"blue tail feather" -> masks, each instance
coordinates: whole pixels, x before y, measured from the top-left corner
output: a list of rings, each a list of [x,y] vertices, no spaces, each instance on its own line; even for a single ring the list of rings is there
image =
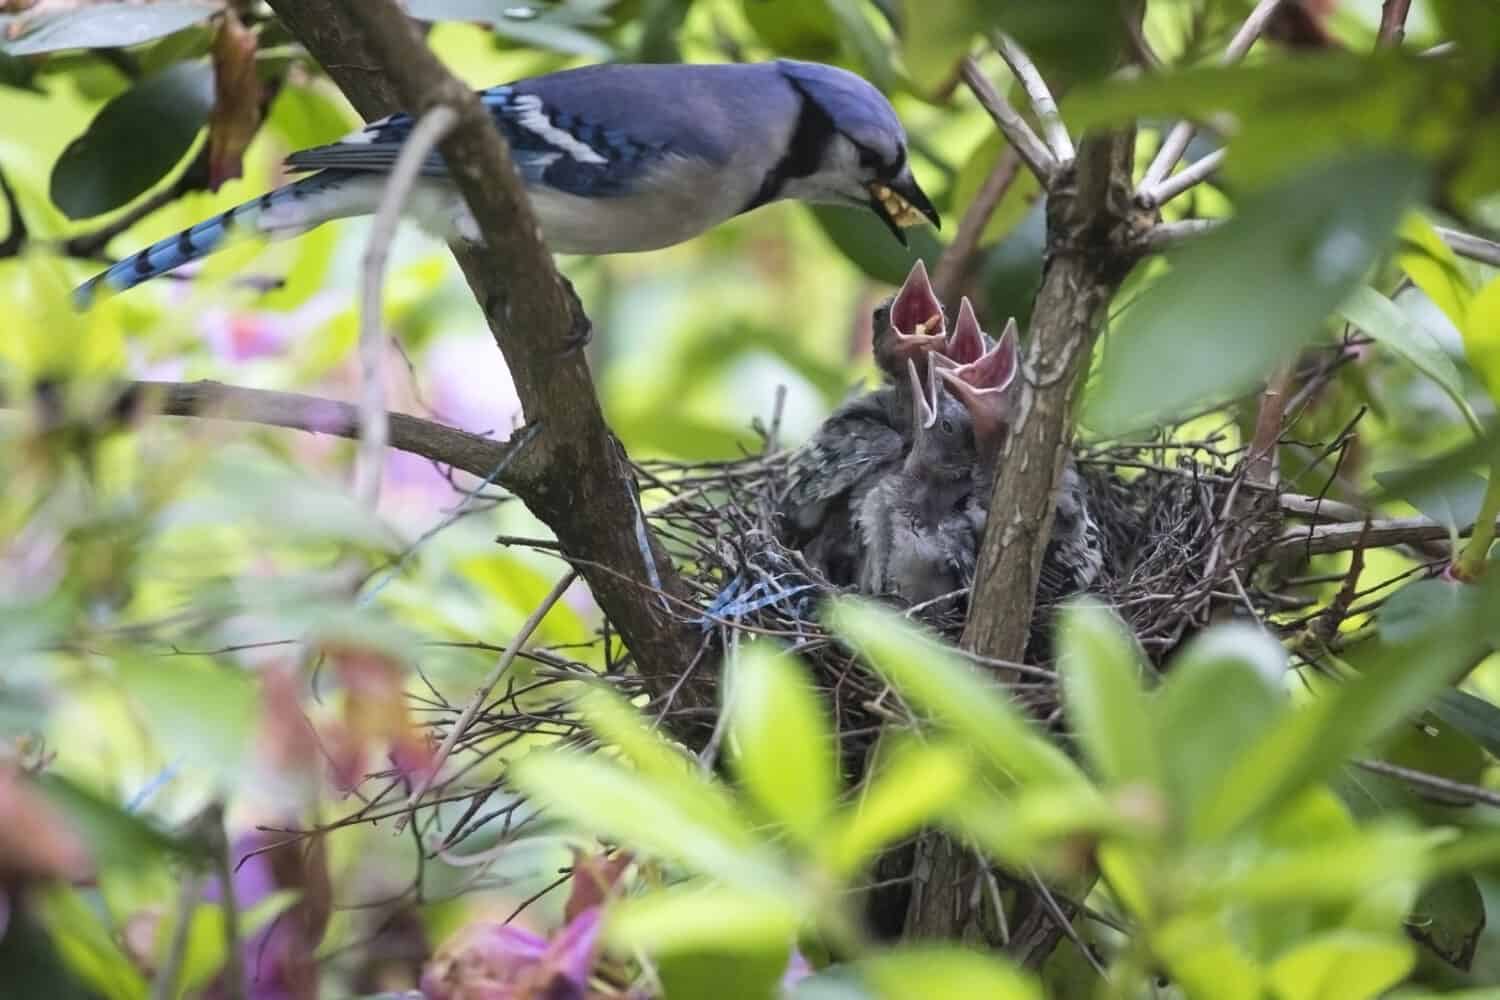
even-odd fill
[[[118,293],[222,249],[232,233],[247,228],[256,228],[257,220],[268,210],[278,205],[334,189],[346,178],[337,171],[325,171],[277,189],[251,201],[246,202],[142,249],[78,286],[73,293],[75,309],[88,309],[100,295]],[[295,228],[303,230],[332,216],[318,213],[310,206],[304,218]]]

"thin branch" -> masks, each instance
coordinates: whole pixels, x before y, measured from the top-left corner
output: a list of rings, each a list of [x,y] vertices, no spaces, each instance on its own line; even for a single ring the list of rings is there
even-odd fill
[[[378,503],[389,431],[385,386],[385,339],[382,322],[382,296],[389,253],[401,215],[427,157],[458,120],[453,109],[438,104],[422,116],[402,146],[387,181],[368,236],[363,262],[359,330],[359,353],[361,365],[360,443],[355,462],[354,492],[357,499],[372,509]]]
[[[1401,780],[1419,789],[1436,792],[1470,802],[1500,807],[1500,793],[1481,787],[1444,778],[1421,771],[1396,765],[1385,761],[1368,759],[1354,761],[1355,765],[1367,771]]]
[[[1215,173],[1221,165],[1227,153],[1227,149],[1221,148],[1202,157],[1150,188],[1143,187],[1137,196],[1139,204],[1144,208],[1152,209],[1165,204]]]
[[[1075,155],[1074,146],[1060,115],[1056,101],[1044,78],[1027,54],[1009,35],[996,33],[994,44],[1029,98],[1040,120],[1048,147],[1060,164],[1071,162]]]
[[[1383,0],[1377,40],[1377,47],[1400,47],[1405,36],[1405,25],[1412,0]]]
[[[1247,456],[1247,478],[1251,484],[1266,487],[1275,487],[1279,473],[1278,444],[1283,428],[1288,396],[1291,390],[1295,365],[1289,363],[1281,366],[1273,372],[1261,396],[1253,436]]]
[[[1500,269],[1500,244],[1476,235],[1445,227],[1434,227],[1445,243],[1458,255]]]
[[[166,956],[155,978],[151,995],[152,1000],[173,1000],[178,994],[178,987],[187,954],[192,914],[200,902],[201,885],[198,875],[194,872],[188,872],[183,875],[179,888],[176,918]]]
[[[1013,147],[1007,146],[1001,153],[994,167],[963,216],[953,241],[941,257],[936,267],[933,282],[935,291],[940,301],[946,301],[959,294],[961,284],[973,261],[985,229],[1020,172],[1021,160]]]
[[[1363,544],[1370,549],[1448,540],[1452,531],[1449,526],[1425,517],[1410,517],[1370,521],[1366,537],[1364,522],[1343,522],[1291,529],[1282,533],[1271,546],[1271,555],[1294,550],[1308,554],[1323,554],[1351,550]],[[1466,530],[1459,535],[1470,533]]]
[[[1045,188],[1049,187],[1058,169],[1058,163],[1042,141],[1023,118],[1009,103],[984,73],[974,58],[970,55],[964,59],[961,69],[962,78],[991,117],[1007,140]]]
[[[1138,190],[1144,192],[1152,190],[1168,177],[1182,156],[1196,131],[1196,125],[1185,120],[1176,124],[1168,134],[1143,177]],[[1221,60],[1221,65],[1230,65],[1239,61],[1254,43],[1283,0],[1260,0],[1230,42]]]
[[[510,641],[491,672],[474,694],[458,718],[451,726],[434,759],[412,791],[407,803],[407,812],[395,822],[396,833],[401,831],[453,751],[481,711],[493,690],[512,665],[521,649],[577,577],[577,571],[569,570],[558,581],[528,617]]]

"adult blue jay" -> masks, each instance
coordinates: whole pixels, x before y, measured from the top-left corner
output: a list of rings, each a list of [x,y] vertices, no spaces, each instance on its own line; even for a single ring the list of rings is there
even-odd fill
[[[740,213],[780,199],[869,206],[904,244],[901,227],[939,218],[910,172],[905,133],[889,102],[870,83],[847,71],[815,63],[781,60],[755,64],[699,65],[599,65],[557,72],[488,89],[480,95],[508,143],[548,247],[555,252],[593,255],[651,250],[685,241]],[[282,236],[297,235],[331,219],[374,213],[385,177],[415,122],[400,113],[375,122],[335,143],[296,153],[286,160],[289,168],[315,172],[133,254],[75,290],[75,303],[85,308],[101,290],[121,291],[220,249],[235,230]],[[478,232],[439,155],[433,154],[410,204],[413,215],[441,236],[478,240]]]

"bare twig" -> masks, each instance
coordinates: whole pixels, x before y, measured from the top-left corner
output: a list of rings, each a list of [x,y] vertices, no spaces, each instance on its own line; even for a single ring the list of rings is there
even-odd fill
[[[1160,149],[1146,171],[1138,188],[1139,192],[1150,192],[1169,176],[1186,149],[1196,131],[1195,124],[1184,120],[1173,127],[1164,140]],[[1260,34],[1267,22],[1283,0],[1260,0],[1230,42],[1221,60],[1221,65],[1231,65],[1243,57]]]
[[[1058,169],[1057,161],[1031,127],[1009,103],[984,73],[974,58],[970,56],[964,59],[961,70],[962,78],[991,117],[1012,147],[1041,182],[1044,188],[1049,186]]]
[[[1500,244],[1476,235],[1445,227],[1434,227],[1441,238],[1456,254],[1500,269]]]
[[[395,830],[400,832],[454,749],[482,710],[491,693],[512,665],[521,649],[576,578],[578,572],[571,570],[563,575],[528,617],[510,641],[491,672],[473,695],[458,718],[450,727],[445,738],[432,762],[414,788],[407,802],[407,813],[397,820]]]
[[[962,218],[952,244],[944,252],[935,269],[933,283],[935,291],[940,301],[946,301],[958,295],[987,225],[1020,172],[1021,160],[1013,147],[1007,146],[998,157],[995,167],[986,179]]]
[[[389,252],[403,210],[427,157],[458,120],[454,110],[437,104],[421,117],[402,147],[386,183],[369,233],[362,265],[361,309],[359,327],[359,353],[361,361],[362,394],[360,408],[360,443],[355,462],[355,497],[373,509],[379,497],[389,430],[385,386],[385,340],[382,321],[382,295]]]
[[[1277,482],[1279,468],[1277,448],[1283,427],[1288,395],[1291,388],[1294,366],[1289,363],[1281,366],[1273,372],[1262,393],[1253,436],[1247,457],[1247,477],[1252,484],[1273,488]]]
[[[1376,520],[1369,523],[1367,536],[1365,522],[1345,522],[1290,529],[1282,533],[1273,544],[1270,552],[1300,551],[1310,555],[1352,550],[1362,544],[1371,549],[1444,540],[1450,537],[1450,527],[1425,517],[1410,517]]]
[[[1165,204],[1215,173],[1224,160],[1227,151],[1223,147],[1202,157],[1150,188],[1143,187],[1137,196],[1142,208],[1155,208]]]
[[[1056,101],[1044,78],[1026,53],[1009,35],[996,34],[994,44],[1029,98],[1040,120],[1049,149],[1060,165],[1073,161],[1075,150],[1066,127],[1061,118]]]
[[[184,872],[180,883],[175,922],[166,957],[155,978],[151,994],[152,1000],[173,1000],[178,994],[179,981],[187,953],[193,912],[200,903],[201,884],[197,872]]]
[[[1354,761],[1355,765],[1367,771],[1401,780],[1419,789],[1436,792],[1465,801],[1500,807],[1500,794],[1489,789],[1453,780],[1380,760],[1365,759]]]
[[[1224,223],[1219,219],[1191,219],[1160,223],[1143,234],[1139,245],[1144,252],[1160,252],[1217,228]],[[1441,226],[1434,226],[1434,231],[1456,255],[1500,269],[1500,244],[1476,235]]]
[[[1400,47],[1405,36],[1405,23],[1408,16],[1411,0],[1383,0],[1377,43],[1378,47]]]

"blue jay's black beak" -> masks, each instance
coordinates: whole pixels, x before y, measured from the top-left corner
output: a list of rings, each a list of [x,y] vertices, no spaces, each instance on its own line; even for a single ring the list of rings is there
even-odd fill
[[[870,207],[883,221],[902,245],[906,246],[908,242],[901,229],[928,221],[940,229],[940,219],[936,210],[907,169],[889,184],[877,181],[869,185]]]

